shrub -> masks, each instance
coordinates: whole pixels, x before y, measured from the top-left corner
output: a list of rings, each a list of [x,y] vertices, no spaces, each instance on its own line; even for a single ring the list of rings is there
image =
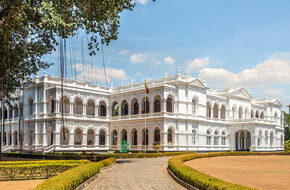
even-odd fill
[[[285,151],[290,151],[290,140],[288,140],[284,142],[284,145]]]
[[[220,152],[216,153],[212,153],[192,154],[188,154],[176,156],[169,159],[169,168],[178,178],[195,187],[201,189],[213,190],[226,189],[252,189],[241,185],[234,184],[215,178],[203,173],[196,170],[184,164],[183,162],[195,159],[201,158],[221,156],[235,156],[258,155],[290,155],[290,153],[282,152],[267,152],[269,153],[263,152]]]
[[[90,163],[90,161],[83,161],[67,160],[65,161],[33,161],[29,162],[25,161],[19,161],[15,162],[11,161],[1,162],[0,165],[0,180],[9,180],[30,179],[39,179],[48,178],[52,176],[54,176],[67,170],[74,167],[78,166],[82,164]]]
[[[46,180],[42,183],[37,186],[35,190],[71,190],[76,188],[77,187],[86,180],[90,178],[99,173],[102,167],[105,167],[110,165],[114,163],[115,162],[115,158],[109,158],[102,161],[94,163],[85,164],[66,171],[56,176]]]

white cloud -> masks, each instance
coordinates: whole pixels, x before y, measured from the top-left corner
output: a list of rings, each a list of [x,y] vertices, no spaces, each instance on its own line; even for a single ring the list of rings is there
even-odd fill
[[[172,64],[177,60],[175,60],[170,56],[164,58],[164,62],[168,64]]]
[[[282,88],[266,88],[265,90],[264,88],[264,93],[269,96],[273,96],[272,95],[276,96],[280,96],[285,94],[285,90]]]
[[[206,67],[209,63],[209,57],[204,57],[206,58],[195,58],[197,59],[187,61],[187,69],[192,72],[193,71],[197,70],[195,69],[200,69]]]
[[[273,85],[284,84],[290,84],[290,59],[276,58],[273,57],[257,65],[253,68],[243,70],[240,72],[236,73],[220,68],[204,68],[200,71],[199,76],[207,81],[211,85],[218,87],[223,87],[227,85],[234,87],[243,86],[241,87],[251,88],[264,87]]]
[[[103,68],[97,67],[99,66],[84,65],[80,63],[78,63],[72,66],[74,67],[79,74],[77,75],[77,79],[80,80],[92,80],[96,81],[98,80],[102,82],[105,82],[105,76]],[[121,69],[110,68],[106,68],[106,73],[107,81],[110,82],[112,78],[115,79],[123,80],[127,78],[126,75],[125,71]]]
[[[143,5],[148,3],[149,0],[134,0],[137,2],[135,3],[143,4]]]
[[[147,58],[148,57],[144,54],[140,53],[136,54],[133,54],[130,58],[130,62],[134,64],[141,63],[145,63],[145,62]]]
[[[127,50],[123,50],[118,53],[120,55],[128,55],[129,51]]]

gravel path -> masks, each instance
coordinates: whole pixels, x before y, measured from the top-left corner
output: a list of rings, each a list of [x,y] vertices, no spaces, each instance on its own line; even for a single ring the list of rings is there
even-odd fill
[[[152,189],[157,190],[161,189],[168,190],[181,190],[185,189],[177,183],[168,175],[167,171],[168,157],[164,157],[160,158],[153,158],[131,159],[123,159],[117,160],[117,165],[111,168],[104,171],[95,181],[85,188],[87,190],[147,190]]]

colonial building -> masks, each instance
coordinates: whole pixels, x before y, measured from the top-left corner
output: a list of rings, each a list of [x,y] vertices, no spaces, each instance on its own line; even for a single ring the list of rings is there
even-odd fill
[[[130,150],[134,151],[145,150],[154,150],[154,145],[160,145],[160,151],[224,151],[235,150],[274,151],[283,150],[284,135],[283,121],[280,101],[272,98],[255,99],[243,88],[232,89],[228,88],[216,90],[208,88],[205,81],[200,79],[181,75],[178,70],[176,75],[155,80],[146,81],[151,93],[145,94],[144,82],[134,83],[107,88],[97,85],[68,79],[64,79],[62,85],[60,78],[51,76],[35,77],[32,83],[22,91],[16,93],[17,101],[11,102],[12,107],[6,106],[1,108],[1,119],[4,118],[5,122],[3,137],[3,151],[8,151],[20,149],[42,151],[46,152],[55,151],[92,151],[96,152],[120,149],[120,140],[126,140],[130,145]]]

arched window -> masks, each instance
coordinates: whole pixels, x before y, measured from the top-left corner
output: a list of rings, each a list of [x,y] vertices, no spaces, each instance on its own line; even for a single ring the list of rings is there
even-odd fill
[[[206,112],[206,116],[209,117],[211,117],[211,103],[209,102],[207,102]]]
[[[53,145],[54,143],[54,132],[52,128],[50,126],[49,131],[49,136],[48,143],[49,145]]]
[[[103,130],[102,129],[99,133],[99,145],[106,145],[106,132]]]
[[[66,128],[62,127],[61,132],[61,137],[60,144],[63,145],[68,145],[69,141],[70,133],[69,135],[69,130]]]
[[[112,145],[117,145],[118,141],[118,135],[117,130],[113,130],[112,135]]]
[[[95,101],[91,99],[87,101],[86,112],[86,114],[91,116],[95,116]]]
[[[13,143],[14,145],[18,145],[18,135],[17,131],[14,131],[13,136]]]
[[[9,107],[9,119],[12,119],[13,117],[13,109],[10,105]]]
[[[142,132],[142,145],[148,145],[149,144],[148,140],[149,142],[148,134],[148,130],[147,128],[145,133],[145,129],[143,129]]]
[[[260,115],[260,119],[264,119],[264,112],[262,111]]]
[[[275,120],[279,119],[278,118],[278,114],[279,113],[275,112],[274,117]]]
[[[161,112],[161,101],[159,96],[155,98],[154,103],[154,113]]]
[[[23,102],[20,102],[20,117],[23,117]]]
[[[112,105],[112,117],[120,115],[119,114],[119,107],[117,102],[115,101]]]
[[[154,132],[154,145],[160,145],[160,129],[158,128],[156,128]]]
[[[166,101],[166,112],[173,112],[173,102],[172,97],[168,97]]]
[[[131,145],[132,144],[133,145],[137,145],[138,143],[138,137],[137,130],[135,129],[133,129],[131,133],[132,139]]]
[[[214,145],[218,145],[219,143],[219,136],[217,135],[219,135],[218,131],[215,131],[214,134],[215,135],[214,138]]]
[[[10,130],[8,133],[8,145],[12,145],[12,135]],[[32,141],[31,141],[29,145],[32,145]]]
[[[3,145],[7,145],[7,134],[5,130],[3,140]]]
[[[146,102],[144,97],[144,100],[143,98],[142,105],[142,114],[147,113],[149,113],[150,109],[149,111],[149,100],[147,96],[146,98]]]
[[[206,135],[207,133],[206,140],[206,145],[211,145],[211,134],[210,130],[207,130]]]
[[[83,132],[82,131],[80,128],[77,128],[74,133],[74,145],[82,145]]]
[[[83,102],[81,98],[76,98],[74,102],[73,109],[74,107],[73,113],[76,114],[81,114],[79,115],[83,114]]]
[[[242,109],[243,111],[242,107],[239,107],[239,119],[242,119],[243,115],[243,112]]]
[[[138,100],[135,98],[132,100],[132,105],[131,103],[132,107],[132,112],[131,110],[132,115],[134,115],[138,114],[139,110]]]
[[[222,143],[220,144],[225,145],[226,143],[226,136],[224,135],[226,135],[224,131],[222,133]]]
[[[54,113],[55,111],[55,101],[53,97],[51,95],[49,98],[49,109],[48,113]]]
[[[225,105],[222,105],[221,108],[221,119],[226,119],[226,109]]]
[[[218,113],[219,115],[218,110],[218,106],[215,102],[213,109],[213,116],[214,118],[218,118]]]
[[[197,99],[193,99],[192,102],[192,114],[195,115],[197,114]]]
[[[247,119],[248,117],[248,108],[246,108],[244,114],[244,118]]]
[[[122,116],[128,115],[128,104],[126,100],[122,102],[121,113]]]
[[[4,119],[8,119],[8,112],[6,107],[4,105]]]
[[[259,117],[259,113],[257,109],[256,114],[257,115],[255,115],[258,120]]]
[[[14,117],[17,118],[18,116],[18,111],[19,113],[18,106],[16,103],[14,106]]]
[[[63,113],[70,113],[70,101],[68,97],[64,96],[60,99],[60,112]]]
[[[196,136],[197,134],[195,129],[193,129],[192,132],[192,144],[195,145],[196,143]]]
[[[127,143],[127,130],[123,129],[121,133],[121,139],[122,141],[126,141]]]
[[[101,101],[99,104],[99,116],[106,117],[106,106],[105,102]]]
[[[254,118],[254,112],[255,111],[251,110],[251,118]]]
[[[32,115],[33,113],[33,100],[31,97],[28,101],[28,105],[29,115]]]
[[[169,129],[168,130],[168,134],[166,135],[168,135],[167,139],[168,141],[168,145],[172,145],[173,143],[173,132],[171,128]]]
[[[95,131],[93,129],[89,129],[87,133],[87,145],[94,145],[95,137]]]

